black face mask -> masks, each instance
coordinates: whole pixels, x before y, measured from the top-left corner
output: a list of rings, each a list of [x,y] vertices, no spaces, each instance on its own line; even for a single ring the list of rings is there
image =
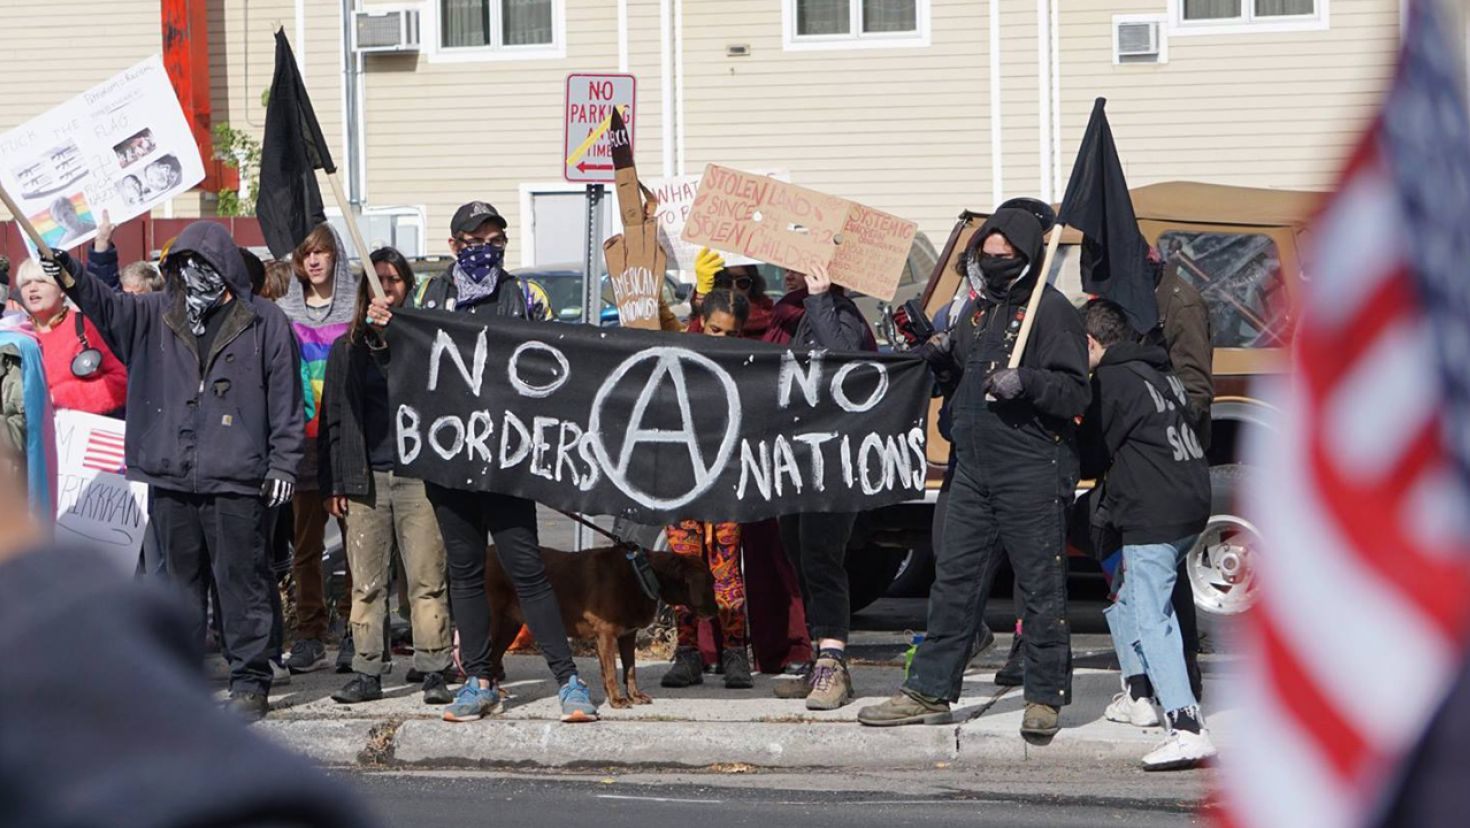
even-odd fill
[[[992,290],[1005,291],[1020,278],[1027,268],[1027,263],[1025,259],[1018,257],[1003,257],[988,255],[980,255],[979,266],[987,286]]]

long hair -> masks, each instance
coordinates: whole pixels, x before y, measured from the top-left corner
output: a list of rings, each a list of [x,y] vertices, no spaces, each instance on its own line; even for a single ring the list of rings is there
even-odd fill
[[[305,289],[309,282],[305,269],[305,259],[312,252],[329,252],[334,256],[333,267],[338,266],[334,258],[342,255],[342,251],[337,248],[336,237],[328,224],[323,223],[314,228],[298,245],[291,254],[291,262],[294,273]]]
[[[355,314],[348,333],[350,343],[357,345],[364,344],[366,335],[373,328],[367,321],[367,314],[372,295],[365,272],[358,285]],[[396,248],[384,247],[370,253],[370,267],[384,262],[392,267],[404,282],[406,293],[411,296],[416,286],[416,278],[407,260]]]

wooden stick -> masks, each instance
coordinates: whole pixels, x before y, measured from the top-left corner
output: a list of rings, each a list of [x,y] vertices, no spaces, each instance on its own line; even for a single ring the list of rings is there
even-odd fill
[[[0,185],[0,199],[43,257],[49,260],[54,258],[54,253],[41,235],[4,188]]]
[[[326,177],[332,189],[337,202],[345,220],[352,240],[358,252],[364,271],[364,275],[374,298],[385,298],[385,293],[369,258],[369,253],[357,224],[355,214],[344,193],[335,173],[327,173]]]
[[[1010,357],[1008,368],[1019,368],[1034,322],[1041,298],[1046,287],[1054,258],[1065,226],[1057,223],[1054,227],[1044,256],[1042,269],[1038,276],[1027,305],[1026,314]]]

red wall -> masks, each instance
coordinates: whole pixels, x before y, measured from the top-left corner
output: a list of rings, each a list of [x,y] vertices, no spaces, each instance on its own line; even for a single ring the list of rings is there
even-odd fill
[[[168,241],[178,235],[184,227],[198,219],[158,219],[142,216],[118,226],[114,233],[113,240],[119,251],[119,263],[124,265],[140,259],[150,259]],[[219,223],[229,228],[238,245],[248,247],[265,247],[265,242],[257,220],[252,217],[242,218],[211,218],[203,220]],[[21,229],[14,221],[2,221],[0,225],[0,250],[14,262],[19,262],[28,256]],[[90,243],[70,251],[75,255],[84,255],[92,248]]]

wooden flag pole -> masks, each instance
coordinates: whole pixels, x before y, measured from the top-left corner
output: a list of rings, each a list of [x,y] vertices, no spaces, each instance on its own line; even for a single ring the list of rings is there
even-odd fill
[[[1025,317],[1009,359],[1008,368],[1019,368],[1036,317],[1039,304],[1045,288],[1049,281],[1049,276],[1065,225],[1059,223],[1054,226],[1044,256],[1042,269],[1038,276],[1028,301]]]
[[[358,252],[364,271],[364,275],[374,298],[385,298],[385,293],[370,260],[369,253],[359,229],[355,215],[342,189],[335,172],[329,172],[326,176],[345,220],[352,240]]]
[[[54,253],[41,235],[35,228],[6,190],[0,185],[0,199],[35,246],[44,259],[54,259]]]

